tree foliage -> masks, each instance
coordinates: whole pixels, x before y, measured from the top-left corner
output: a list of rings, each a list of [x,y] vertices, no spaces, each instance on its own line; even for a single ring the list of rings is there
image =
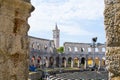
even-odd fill
[[[63,53],[64,51],[64,47],[61,47],[57,49],[57,52]]]

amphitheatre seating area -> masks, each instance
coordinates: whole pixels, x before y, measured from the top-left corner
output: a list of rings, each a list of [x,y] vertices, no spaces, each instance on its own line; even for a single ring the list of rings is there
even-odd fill
[[[67,73],[63,73],[54,75],[50,75],[48,80],[108,80],[108,76],[107,78],[108,74],[108,73],[104,71],[99,72],[93,71],[88,71],[90,72],[86,71],[82,71],[84,72],[79,72]]]

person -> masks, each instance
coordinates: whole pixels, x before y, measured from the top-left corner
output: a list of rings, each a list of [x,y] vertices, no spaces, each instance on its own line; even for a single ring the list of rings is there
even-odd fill
[[[36,67],[34,65],[30,65],[29,67],[29,71],[36,71]]]
[[[42,73],[42,75],[41,79],[43,80],[45,78],[45,74],[43,70]]]

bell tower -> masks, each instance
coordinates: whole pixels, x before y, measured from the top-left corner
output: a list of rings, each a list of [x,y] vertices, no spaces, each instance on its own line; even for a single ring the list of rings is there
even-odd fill
[[[53,30],[53,38],[55,45],[56,48],[59,48],[60,36],[59,32],[60,34],[60,30],[58,28],[57,23],[55,26],[55,30]]]

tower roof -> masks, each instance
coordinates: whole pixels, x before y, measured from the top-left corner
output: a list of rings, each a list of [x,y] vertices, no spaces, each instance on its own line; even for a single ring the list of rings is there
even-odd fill
[[[58,30],[58,27],[56,22],[55,29],[56,30]]]

